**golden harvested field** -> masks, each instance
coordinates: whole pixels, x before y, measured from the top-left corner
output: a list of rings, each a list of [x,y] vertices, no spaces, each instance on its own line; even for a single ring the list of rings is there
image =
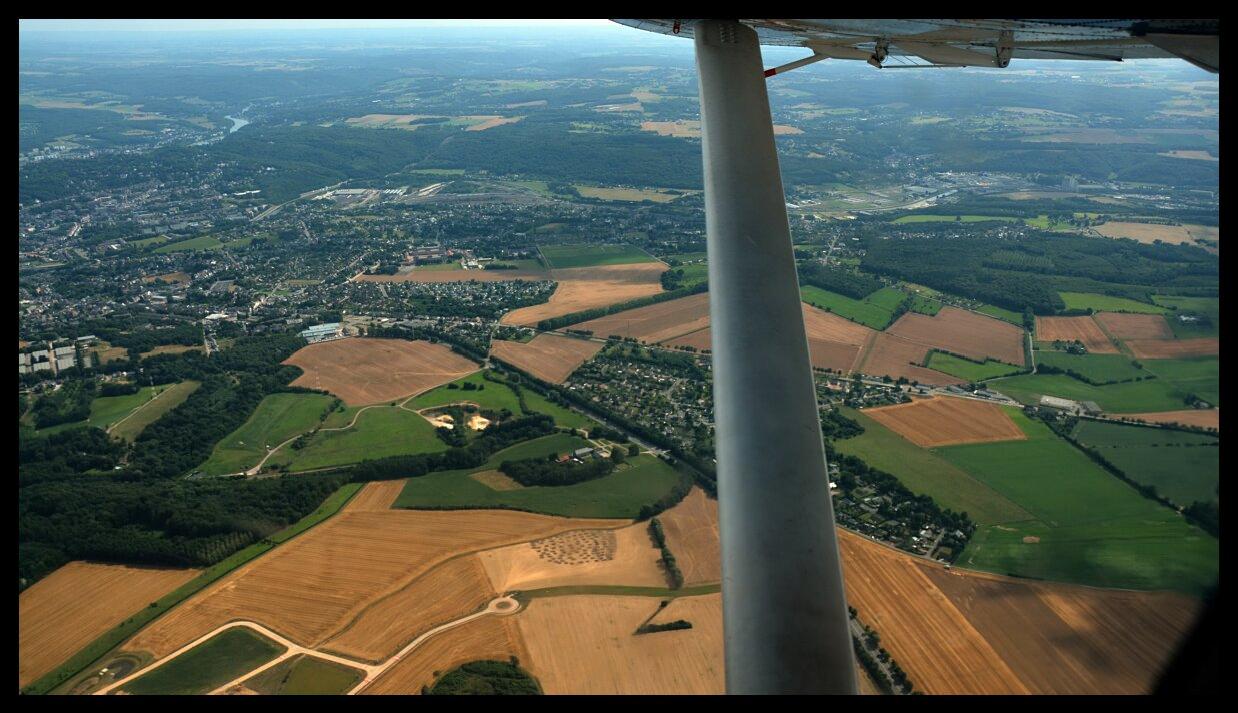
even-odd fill
[[[874,333],[872,329],[832,313],[801,303],[806,331],[810,344],[814,341],[826,341],[855,346],[864,346]]]
[[[1172,244],[1192,243],[1194,239],[1186,228],[1180,225],[1167,225],[1110,221],[1095,227],[1096,232],[1103,236],[1113,238],[1129,238],[1145,244],[1150,244],[1157,240]]]
[[[648,531],[648,523],[643,522],[616,529],[576,530],[484,552],[478,555],[495,592],[519,591],[569,585],[617,585],[663,587],[668,586],[667,578],[658,562],[661,553],[654,547]]]
[[[587,309],[606,306],[663,292],[659,276],[666,270],[666,264],[659,262],[636,263],[576,268],[556,269],[551,273],[558,286],[547,303],[513,310],[502,317],[501,323],[515,325],[536,325],[539,321]]]
[[[633,632],[658,611],[659,598],[651,597],[588,595],[535,598],[513,618],[529,651],[528,658],[521,658],[521,663],[536,677],[547,694],[719,694],[725,692],[721,606],[721,594],[676,598],[654,621],[682,618],[692,621],[693,629],[638,635]]]
[[[1137,359],[1172,359],[1219,354],[1219,338],[1171,339],[1128,339],[1124,341],[1129,348]]]
[[[348,125],[367,128],[393,128],[407,130],[414,130],[418,127],[412,123],[421,118],[437,118],[429,115],[420,115],[368,114],[363,116],[347,118],[344,122]]]
[[[347,625],[385,597],[419,585],[413,582],[453,556],[555,534],[564,530],[613,525],[613,521],[558,518],[513,511],[370,511],[349,509],[295,539],[231,573],[147,627],[125,645],[126,650],[144,650],[160,657],[231,619],[255,620],[304,646],[313,647],[341,632]],[[348,639],[354,647],[387,645],[384,640],[365,641]]]
[[[582,197],[613,201],[630,201],[634,202],[648,200],[658,203],[667,203],[678,198],[683,194],[663,189],[650,189],[588,186],[576,184],[575,187]]]
[[[189,569],[158,569],[73,561],[61,567],[19,594],[19,686],[23,687],[39,679],[109,629],[197,575],[200,571]]]
[[[721,578],[721,564],[720,541],[718,526],[717,501],[710,499],[700,488],[693,488],[687,497],[673,508],[658,516],[663,528],[667,544],[684,576],[684,583],[688,585],[719,582]]]
[[[1108,590],[1023,580],[945,567],[838,529],[848,603],[856,608],[862,621],[876,628],[886,648],[920,690],[930,693],[1071,692],[1138,693],[1146,690],[1199,609],[1198,601],[1177,594]],[[684,502],[660,516],[670,547],[689,582],[718,581],[717,503],[695,490]]]
[[[414,269],[408,272],[389,275],[374,275],[358,274],[351,279],[357,282],[409,282],[428,283],[476,281],[481,282],[495,282],[519,280],[535,281],[552,279],[549,271],[539,270],[440,270]]]
[[[574,371],[603,347],[602,343],[574,337],[543,333],[526,343],[497,340],[491,341],[491,351],[494,356],[548,382],[561,383]]]
[[[1036,338],[1041,341],[1081,341],[1089,353],[1106,354],[1115,354],[1119,351],[1090,316],[1077,316],[1075,317],[1036,317]]]
[[[709,327],[709,296],[707,292],[669,301],[629,310],[587,321],[573,327],[580,329],[589,330],[599,337],[614,335],[629,337],[652,343],[664,342],[689,333]]]
[[[1184,425],[1219,429],[1219,409],[1191,409],[1175,411],[1144,413],[1122,414],[1123,417],[1156,423],[1176,423]]]
[[[299,350],[283,363],[299,366],[305,373],[293,381],[291,385],[325,390],[337,396],[350,406],[385,402],[418,393],[476,371],[477,365],[440,344],[393,339],[348,338],[311,344]]]
[[[1099,312],[1094,315],[1094,319],[1107,331],[1114,336],[1122,340],[1137,339],[1150,339],[1157,340],[1174,339],[1172,331],[1162,315],[1108,312]]]
[[[1145,693],[1198,610],[1198,602],[1177,594],[1094,589],[1070,585],[1030,582],[956,569],[951,570],[840,530],[847,601],[859,611],[859,617],[878,631],[885,647],[919,689],[929,693]]]
[[[403,489],[406,481],[402,480],[392,480],[388,481],[377,481],[369,483],[350,499],[344,508],[344,512],[382,512],[390,510],[395,499]]]
[[[854,370],[875,376],[905,377],[912,381],[937,386],[943,386],[965,383],[965,380],[919,366],[923,362],[929,347],[886,332],[877,333],[870,346],[865,349]]]
[[[909,312],[898,319],[886,332],[927,346],[953,352],[977,360],[989,358],[1011,364],[1024,365],[1023,330],[1007,322],[962,309],[947,306],[941,308],[937,315],[930,316]]]
[[[322,649],[351,658],[378,664],[393,655],[419,635],[437,626],[460,618],[483,608],[496,595],[476,554],[450,560],[430,570],[399,591],[372,603],[342,631],[324,642]]]
[[[524,487],[513,479],[497,470],[477,472],[469,474],[470,478],[485,485],[493,490],[500,491],[507,491],[520,489]]]
[[[1196,224],[1184,224],[1183,226],[1191,235],[1195,241],[1206,240],[1219,243],[1219,226],[1208,226]]]
[[[964,398],[934,397],[903,404],[865,409],[865,414],[920,447],[929,448],[941,446],[1013,440],[1026,440],[1026,434],[1019,428],[1002,408],[994,404]]]
[[[381,694],[418,694],[423,686],[430,686],[441,675],[464,663],[479,660],[506,660],[515,655],[524,667],[529,656],[515,621],[518,616],[485,616],[442,632],[429,639],[359,693],[364,695]]]

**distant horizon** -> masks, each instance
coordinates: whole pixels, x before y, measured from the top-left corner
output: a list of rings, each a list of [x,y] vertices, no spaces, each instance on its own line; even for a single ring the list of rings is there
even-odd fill
[[[360,30],[484,27],[489,28],[542,28],[546,29],[619,27],[606,19],[316,19],[238,19],[24,19],[19,21],[19,32],[40,34],[63,33],[120,32],[236,32],[261,31]]]

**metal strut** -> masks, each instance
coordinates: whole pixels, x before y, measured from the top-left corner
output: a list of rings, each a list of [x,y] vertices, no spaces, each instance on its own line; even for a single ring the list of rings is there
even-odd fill
[[[816,400],[785,203],[757,32],[735,21],[702,20],[694,28],[700,94],[712,340],[727,688],[730,693],[856,693],[855,667]]]

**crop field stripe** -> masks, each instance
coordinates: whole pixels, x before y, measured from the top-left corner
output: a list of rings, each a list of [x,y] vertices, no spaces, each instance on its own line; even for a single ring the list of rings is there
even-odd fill
[[[97,638],[60,666],[23,690],[28,694],[44,694],[73,677],[114,650],[163,614],[222,577],[336,514],[363,486],[358,483],[348,483],[327,498],[319,508],[299,521],[267,538],[271,543],[257,542],[203,571],[199,576],[156,601],[156,607],[145,607],[123,623]]]

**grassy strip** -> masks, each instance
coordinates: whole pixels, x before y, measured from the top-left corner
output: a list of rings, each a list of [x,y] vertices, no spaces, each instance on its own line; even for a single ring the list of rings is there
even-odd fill
[[[615,585],[569,585],[528,590],[518,592],[518,599],[527,600],[543,597],[586,595],[645,596],[650,597],[673,598],[717,593],[721,591],[721,583],[713,583],[675,589],[652,587]]]
[[[285,529],[236,553],[203,571],[199,576],[156,601],[154,607],[146,607],[93,641],[61,665],[24,689],[24,693],[31,695],[42,695],[75,676],[135,634],[147,624],[189,597],[232,571],[327,519],[340,510],[362,487],[363,483],[350,483],[343,486],[324,501],[317,510]]]

